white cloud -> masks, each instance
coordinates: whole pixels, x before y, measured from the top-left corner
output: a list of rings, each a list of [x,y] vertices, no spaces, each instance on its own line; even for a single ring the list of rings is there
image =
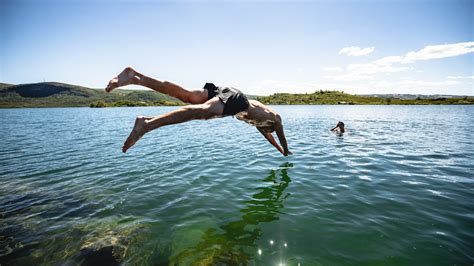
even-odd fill
[[[428,87],[443,87],[456,85],[460,83],[459,81],[448,80],[444,81],[432,81],[412,80],[403,80],[398,83],[398,84],[402,86],[409,86],[425,88]]]
[[[369,80],[373,79],[373,76],[369,75],[353,73],[350,73],[341,75],[324,76],[324,78],[329,79],[336,81],[354,81]]]
[[[342,72],[344,70],[340,67],[324,67],[323,70],[326,71],[338,72]]]
[[[414,69],[410,67],[400,66],[393,66],[389,64],[380,64],[375,61],[371,63],[361,64],[350,64],[346,67],[347,73],[342,73],[338,75],[326,76],[324,78],[333,80],[338,81],[352,81],[369,80],[374,79],[374,75],[380,73],[392,73],[405,71]]]
[[[352,46],[350,47],[346,47],[342,48],[339,52],[339,54],[346,54],[349,56],[362,56],[367,55],[373,52],[375,48],[376,47],[359,48],[361,47]]]
[[[459,43],[439,45],[431,45],[427,46],[416,52],[414,51],[409,52],[402,56],[388,56],[375,61],[379,64],[391,64],[398,63],[402,64],[413,63],[416,61],[425,60],[437,59],[441,58],[452,57],[474,52],[474,42],[462,42],[464,43]]]
[[[363,64],[350,64],[346,66],[347,73],[343,73],[339,76],[332,76],[332,80],[344,80],[349,81],[351,77],[354,80],[368,79],[367,75],[374,75],[378,73],[392,73],[413,70],[415,68],[403,66],[403,64],[413,63],[419,60],[425,60],[449,57],[457,56],[469,53],[474,52],[474,42],[462,42],[464,43],[459,43],[439,45],[429,45],[416,52],[412,51],[400,56],[387,56],[371,62]],[[361,51],[368,48],[362,49],[358,47],[345,47],[338,53],[342,54],[346,53],[349,55],[354,52]],[[451,76],[447,79],[460,79],[462,76]],[[473,76],[467,77],[472,78]]]
[[[403,56],[386,56],[388,57],[384,57],[373,62],[376,64],[381,65],[391,65],[395,63],[401,63],[403,60]]]
[[[474,52],[474,42],[466,42],[462,43],[458,43],[439,45],[430,45],[416,52],[410,52],[405,55],[402,63],[411,63],[415,61],[422,60],[426,60],[442,58],[451,57],[457,56],[469,53]]]
[[[446,78],[451,79],[474,79],[474,76],[449,76]]]
[[[404,71],[412,69],[413,68],[405,67],[395,67],[390,64],[380,64],[375,61],[375,62],[364,64],[349,64],[346,69],[350,72],[353,73],[369,75],[379,73],[391,73]]]

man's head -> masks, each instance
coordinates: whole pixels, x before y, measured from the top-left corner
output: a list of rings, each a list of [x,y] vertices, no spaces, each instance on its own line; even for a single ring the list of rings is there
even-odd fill
[[[341,132],[343,133],[345,130],[345,126],[343,122],[339,121],[336,127],[339,127]]]

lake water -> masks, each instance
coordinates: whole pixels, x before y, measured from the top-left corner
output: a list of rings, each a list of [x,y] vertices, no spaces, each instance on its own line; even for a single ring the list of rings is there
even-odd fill
[[[0,265],[77,264],[108,264],[191,265],[341,265],[471,265],[474,261],[474,106],[273,106],[282,116],[292,156],[283,157],[252,127],[231,117],[206,121],[197,121],[161,128],[148,134],[125,154],[120,151],[137,115],[158,115],[177,107],[111,108],[0,109],[2,145],[0,153]],[[348,133],[340,136],[327,131],[339,121],[345,121]]]

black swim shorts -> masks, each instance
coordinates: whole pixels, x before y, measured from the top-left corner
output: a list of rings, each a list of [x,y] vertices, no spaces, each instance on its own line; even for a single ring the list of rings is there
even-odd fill
[[[234,115],[238,113],[247,109],[249,105],[248,100],[244,93],[237,89],[229,87],[218,87],[211,83],[206,83],[204,87],[208,92],[208,100],[212,98],[217,96],[225,105],[223,115]]]

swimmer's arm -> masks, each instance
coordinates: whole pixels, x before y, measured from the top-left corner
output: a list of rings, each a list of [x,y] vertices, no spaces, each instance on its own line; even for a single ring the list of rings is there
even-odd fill
[[[278,144],[275,140],[272,134],[270,133],[264,132],[262,129],[258,128],[257,128],[262,135],[280,152],[283,154],[284,154],[284,150]]]
[[[288,149],[288,147],[281,120],[281,118],[278,114],[277,117],[275,125],[275,130],[278,137],[280,143],[283,148],[283,155],[285,156],[292,155],[292,154]]]

